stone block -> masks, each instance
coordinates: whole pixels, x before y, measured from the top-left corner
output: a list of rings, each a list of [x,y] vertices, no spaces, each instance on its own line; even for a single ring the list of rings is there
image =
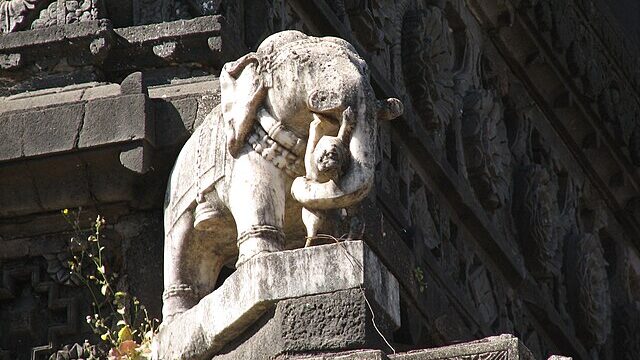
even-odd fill
[[[89,88],[86,89],[82,97],[82,100],[87,100],[85,101],[101,98],[121,95],[121,90],[119,84],[108,84],[104,85],[101,85]]]
[[[398,282],[362,241],[354,241],[272,253],[251,259],[230,276],[220,288],[203,298],[196,306],[175,318],[168,324],[163,325],[157,337],[157,348],[156,359],[175,359],[179,358],[208,359],[239,336],[277,303],[289,299],[354,289],[359,291],[364,287],[367,298],[376,312],[376,318],[389,324],[386,328],[393,330],[400,326],[399,291]],[[309,301],[310,312],[304,314],[299,306],[282,304],[279,311],[286,319],[283,332],[283,347],[301,350],[309,348],[340,346],[348,343],[353,334],[363,332],[356,327],[353,333],[337,340],[323,339],[310,341],[296,326],[318,320],[325,324],[314,334],[335,333],[340,320],[335,316],[344,315],[339,308],[340,304],[362,310],[363,303],[352,296],[340,299],[334,297],[332,310],[324,314],[317,309],[322,305],[317,301]],[[355,324],[363,320],[356,317],[345,321]]]
[[[369,348],[387,348],[382,337],[392,339],[388,321],[383,318],[376,318],[376,326],[372,323],[371,311],[368,307],[362,290],[358,288],[279,301],[274,310],[269,310],[261,319],[251,326],[239,337],[222,349],[213,359],[220,360],[274,358],[282,354],[304,354],[339,350]],[[382,335],[375,328],[381,329]],[[380,310],[374,310],[378,315]]]
[[[0,114],[0,137],[3,141],[0,141],[0,161],[22,157],[22,137],[24,129],[23,118],[17,118],[10,114]]]
[[[0,195],[0,216],[5,217],[11,217],[26,212],[38,210],[42,210],[37,192],[34,184],[34,180],[31,174],[31,169],[23,162],[17,162],[6,166],[0,166]]]
[[[150,143],[154,144],[153,110],[147,97],[143,94],[133,94],[89,101],[86,105],[84,123],[79,140],[79,148],[99,146],[111,143],[126,142],[134,140],[146,140]]]
[[[84,111],[83,104],[76,103],[44,109],[39,111],[17,114],[15,115],[23,118],[24,129],[23,136],[23,156],[29,156],[39,155],[70,150],[74,148],[79,128],[83,119]]]
[[[189,95],[200,96],[207,93],[219,93],[220,86],[217,78],[209,76],[198,77],[196,81],[175,83],[155,86],[149,88],[149,97],[154,98],[160,98],[164,99]]]
[[[412,351],[388,356],[390,360],[428,360],[463,359],[488,360],[536,360],[531,353],[518,338],[508,334],[489,337],[480,340],[448,346],[436,348]]]
[[[5,112],[23,110],[29,110],[41,107],[47,107],[59,104],[74,102],[81,100],[84,89],[76,89],[76,90],[57,92],[47,93],[24,97],[11,99],[6,99],[0,100],[0,113]]]
[[[4,241],[0,240],[0,247],[2,247],[2,251],[0,251],[0,260],[20,258],[29,255],[29,242],[24,239],[14,240]]]
[[[197,100],[191,97],[167,101],[159,99],[155,100],[157,118],[156,123],[157,129],[156,133],[157,139],[157,144],[162,147],[180,145],[184,143],[188,138],[190,134],[188,129],[192,129],[195,121],[198,107]]]

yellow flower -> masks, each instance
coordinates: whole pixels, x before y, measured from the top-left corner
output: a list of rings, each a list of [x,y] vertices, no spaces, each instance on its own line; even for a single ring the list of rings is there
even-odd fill
[[[69,209],[66,208],[62,210],[63,215],[67,216],[69,213]]]

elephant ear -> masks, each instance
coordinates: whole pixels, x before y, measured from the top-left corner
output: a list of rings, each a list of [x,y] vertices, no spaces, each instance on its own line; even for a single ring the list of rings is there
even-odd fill
[[[220,78],[222,115],[226,126],[227,148],[232,157],[237,157],[240,151],[244,145],[255,120],[257,109],[266,96],[267,90],[262,81],[259,71],[259,60],[255,53],[249,53],[236,61],[225,64],[221,72]]]

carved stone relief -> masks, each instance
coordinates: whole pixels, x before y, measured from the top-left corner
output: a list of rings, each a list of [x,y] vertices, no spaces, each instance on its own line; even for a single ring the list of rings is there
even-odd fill
[[[484,322],[491,325],[495,323],[499,315],[499,311],[497,306],[490,274],[484,266],[475,266],[474,268],[470,269],[468,282],[471,289],[472,296],[475,302],[481,317]]]
[[[32,29],[72,23],[93,20],[97,20],[101,14],[100,0],[86,0],[72,1],[58,0],[53,2],[46,8],[41,11],[38,18],[31,25]]]
[[[23,28],[28,18],[38,5],[39,5],[45,2],[41,0],[2,0],[0,3],[0,33],[6,33],[16,31]]]
[[[597,15],[596,6],[583,4],[580,1],[535,1],[530,12],[537,27],[560,55],[564,55],[566,69],[576,79],[575,83],[585,97],[598,104],[594,107],[604,122],[609,132],[620,148],[633,147],[630,138],[639,117],[638,94],[629,86],[632,79],[618,76],[617,64],[611,62],[606,46],[621,54],[630,51],[638,51],[630,48],[623,50],[618,47],[620,42],[615,35],[616,27],[606,23],[607,16]],[[586,20],[580,12],[594,15]],[[633,161],[634,153],[630,150],[629,155]],[[623,66],[622,71],[633,72]],[[593,30],[600,30],[596,35]],[[610,38],[607,42],[604,38]]]
[[[550,174],[545,168],[539,165],[530,165],[520,170],[516,177],[516,196],[514,214],[518,226],[521,245],[530,272],[536,277],[542,279],[550,279],[558,275],[561,266],[559,252],[561,247],[556,232],[555,222],[558,216],[557,204],[553,195]]]
[[[427,195],[427,190],[416,174],[410,186],[409,209],[415,240],[423,244],[428,250],[432,250],[440,245],[440,235],[437,231],[436,225],[429,207],[429,201]]]
[[[454,82],[456,51],[455,41],[446,19],[441,9],[432,6],[425,9],[412,9],[408,10],[403,21],[402,40],[402,59],[404,82],[411,98],[413,107],[418,113],[427,129],[437,129],[441,130],[448,125],[454,113]]]
[[[567,265],[567,271],[569,291],[576,329],[588,344],[603,345],[611,331],[611,302],[606,268],[607,264],[604,258],[602,247],[598,236],[590,233],[572,238],[571,246],[575,246],[574,258],[570,255],[569,261]]]
[[[166,321],[192,307],[213,289],[221,267],[237,257],[237,268],[256,256],[298,245],[304,238],[299,227],[301,214],[310,241],[327,224],[330,211],[343,208],[351,215],[373,185],[378,119],[392,119],[402,114],[402,104],[396,99],[376,100],[368,78],[368,67],[348,42],[337,38],[314,38],[297,31],[284,31],[268,37],[254,52],[224,66],[220,77],[221,105],[213,110],[183,148],[173,169],[167,191],[165,206],[165,283],[163,314]],[[350,233],[360,233],[358,220],[352,217]],[[206,276],[199,271],[203,266],[212,269]],[[339,169],[335,172],[324,174],[324,167]]]
[[[486,210],[493,211],[504,205],[508,194],[508,182],[505,170],[510,164],[510,157],[508,151],[505,128],[503,118],[503,106],[492,91],[482,90],[469,91],[464,99],[464,103],[462,119],[462,138],[464,147],[465,163],[468,178],[478,198]]]
[[[614,318],[616,325],[613,333],[614,337],[614,353],[615,359],[630,360],[635,359],[640,352],[640,339],[637,334],[640,333],[640,310],[637,302],[634,304],[629,304],[625,306],[618,307],[615,311]]]
[[[49,354],[53,346],[58,345],[64,336],[76,333],[79,326],[80,306],[83,295],[80,291],[69,291],[75,288],[74,284],[70,287],[65,286],[66,281],[61,281],[56,274],[52,274],[52,265],[46,266],[43,258],[34,258],[20,264],[4,264],[0,269],[3,281],[0,287],[0,328],[3,334],[10,334],[1,338],[0,348],[8,350],[15,354],[24,354],[33,352]],[[20,339],[23,341],[15,342],[10,339]]]
[[[90,20],[96,20],[102,16],[101,0],[56,0],[52,1],[32,0],[2,0],[0,3],[0,33],[12,32],[29,28],[33,29],[57,25],[61,25]]]

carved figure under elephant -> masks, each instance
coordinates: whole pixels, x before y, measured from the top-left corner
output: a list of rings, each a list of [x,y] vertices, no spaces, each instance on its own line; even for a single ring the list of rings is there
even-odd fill
[[[348,42],[337,38],[314,38],[297,31],[286,31],[269,36],[256,51],[224,66],[220,76],[221,102],[205,119],[184,146],[172,171],[165,198],[165,243],[163,311],[164,321],[190,308],[214,289],[221,267],[237,258],[236,266],[240,266],[255,256],[302,245],[305,233],[301,221],[301,208],[324,210],[350,207],[363,199],[373,185],[378,119],[393,119],[402,113],[402,105],[398,99],[376,100],[369,79],[367,65]],[[348,107],[353,110],[354,124],[348,144],[348,165],[339,178],[322,181],[305,177],[304,158],[309,127],[314,118],[320,116],[327,121],[326,136],[337,135],[340,120]]]

